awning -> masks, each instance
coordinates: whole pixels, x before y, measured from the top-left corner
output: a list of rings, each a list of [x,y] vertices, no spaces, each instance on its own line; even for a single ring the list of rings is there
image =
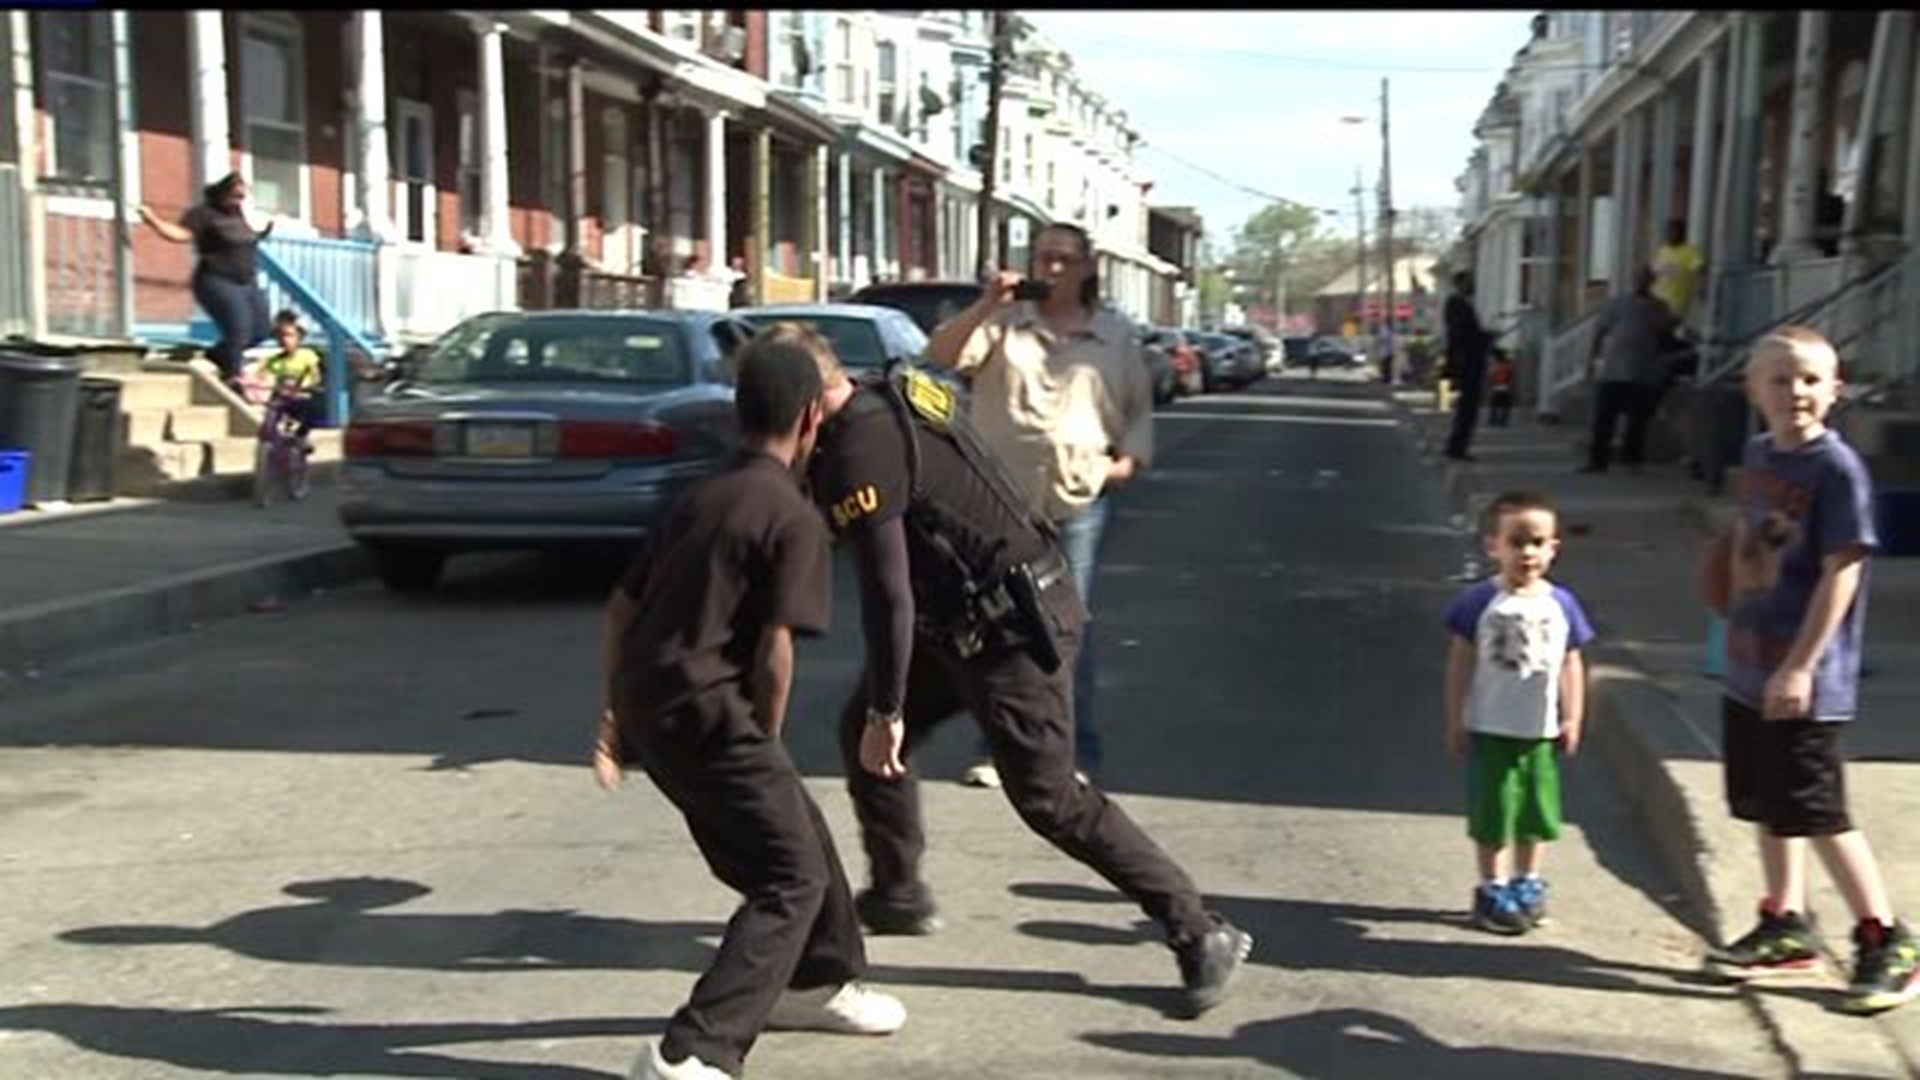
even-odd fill
[[[761,112],[769,121],[789,133],[820,145],[837,145],[843,136],[842,128],[810,105],[804,97],[787,90],[775,89],[767,93],[766,107]]]

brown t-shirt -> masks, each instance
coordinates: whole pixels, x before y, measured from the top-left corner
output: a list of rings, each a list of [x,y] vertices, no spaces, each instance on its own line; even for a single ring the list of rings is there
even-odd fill
[[[674,501],[620,584],[640,610],[623,639],[620,677],[626,721],[670,711],[705,693],[726,688],[741,690],[766,626],[782,624],[801,634],[822,634],[829,625],[831,603],[830,542],[822,519],[802,493],[797,478],[777,460],[759,452],[744,452]]]

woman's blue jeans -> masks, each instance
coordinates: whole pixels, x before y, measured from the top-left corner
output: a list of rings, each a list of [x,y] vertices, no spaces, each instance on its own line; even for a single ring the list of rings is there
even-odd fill
[[[208,353],[226,378],[238,377],[244,362],[244,351],[273,333],[266,295],[256,284],[239,282],[201,268],[195,272],[191,281],[194,299],[220,330],[220,340]]]

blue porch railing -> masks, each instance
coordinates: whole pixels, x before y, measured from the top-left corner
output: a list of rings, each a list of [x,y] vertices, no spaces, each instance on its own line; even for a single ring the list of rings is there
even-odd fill
[[[273,310],[290,307],[302,312],[316,323],[324,336],[329,421],[343,427],[349,418],[354,375],[349,352],[356,349],[371,362],[379,363],[376,246],[370,242],[329,239],[269,239],[259,247],[259,265]]]

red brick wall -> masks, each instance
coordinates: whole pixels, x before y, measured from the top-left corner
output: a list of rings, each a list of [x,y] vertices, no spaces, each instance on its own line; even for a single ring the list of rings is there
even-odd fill
[[[306,148],[310,174],[308,218],[321,235],[339,237],[344,231],[343,194],[342,187],[352,131],[352,115],[346,104],[345,41],[351,14],[344,11],[301,12],[307,92],[306,111],[307,125]]]
[[[741,66],[747,72],[763,80],[768,79],[769,65],[768,53],[769,45],[769,13],[761,9],[733,13],[733,18],[745,30],[746,50]]]
[[[547,165],[542,158],[546,88],[539,72],[536,48],[508,41],[505,78],[508,107],[509,183],[510,218],[513,240],[524,252],[541,249],[551,242],[550,217],[545,201],[543,179]]]
[[[147,11],[133,15],[136,127],[138,132],[141,198],[159,217],[176,222],[199,197],[194,189],[191,106],[188,46],[187,16],[182,12]],[[134,229],[132,247],[135,285],[135,319],[140,322],[186,322],[193,305],[188,285],[193,261],[191,246],[171,244],[143,224]]]

